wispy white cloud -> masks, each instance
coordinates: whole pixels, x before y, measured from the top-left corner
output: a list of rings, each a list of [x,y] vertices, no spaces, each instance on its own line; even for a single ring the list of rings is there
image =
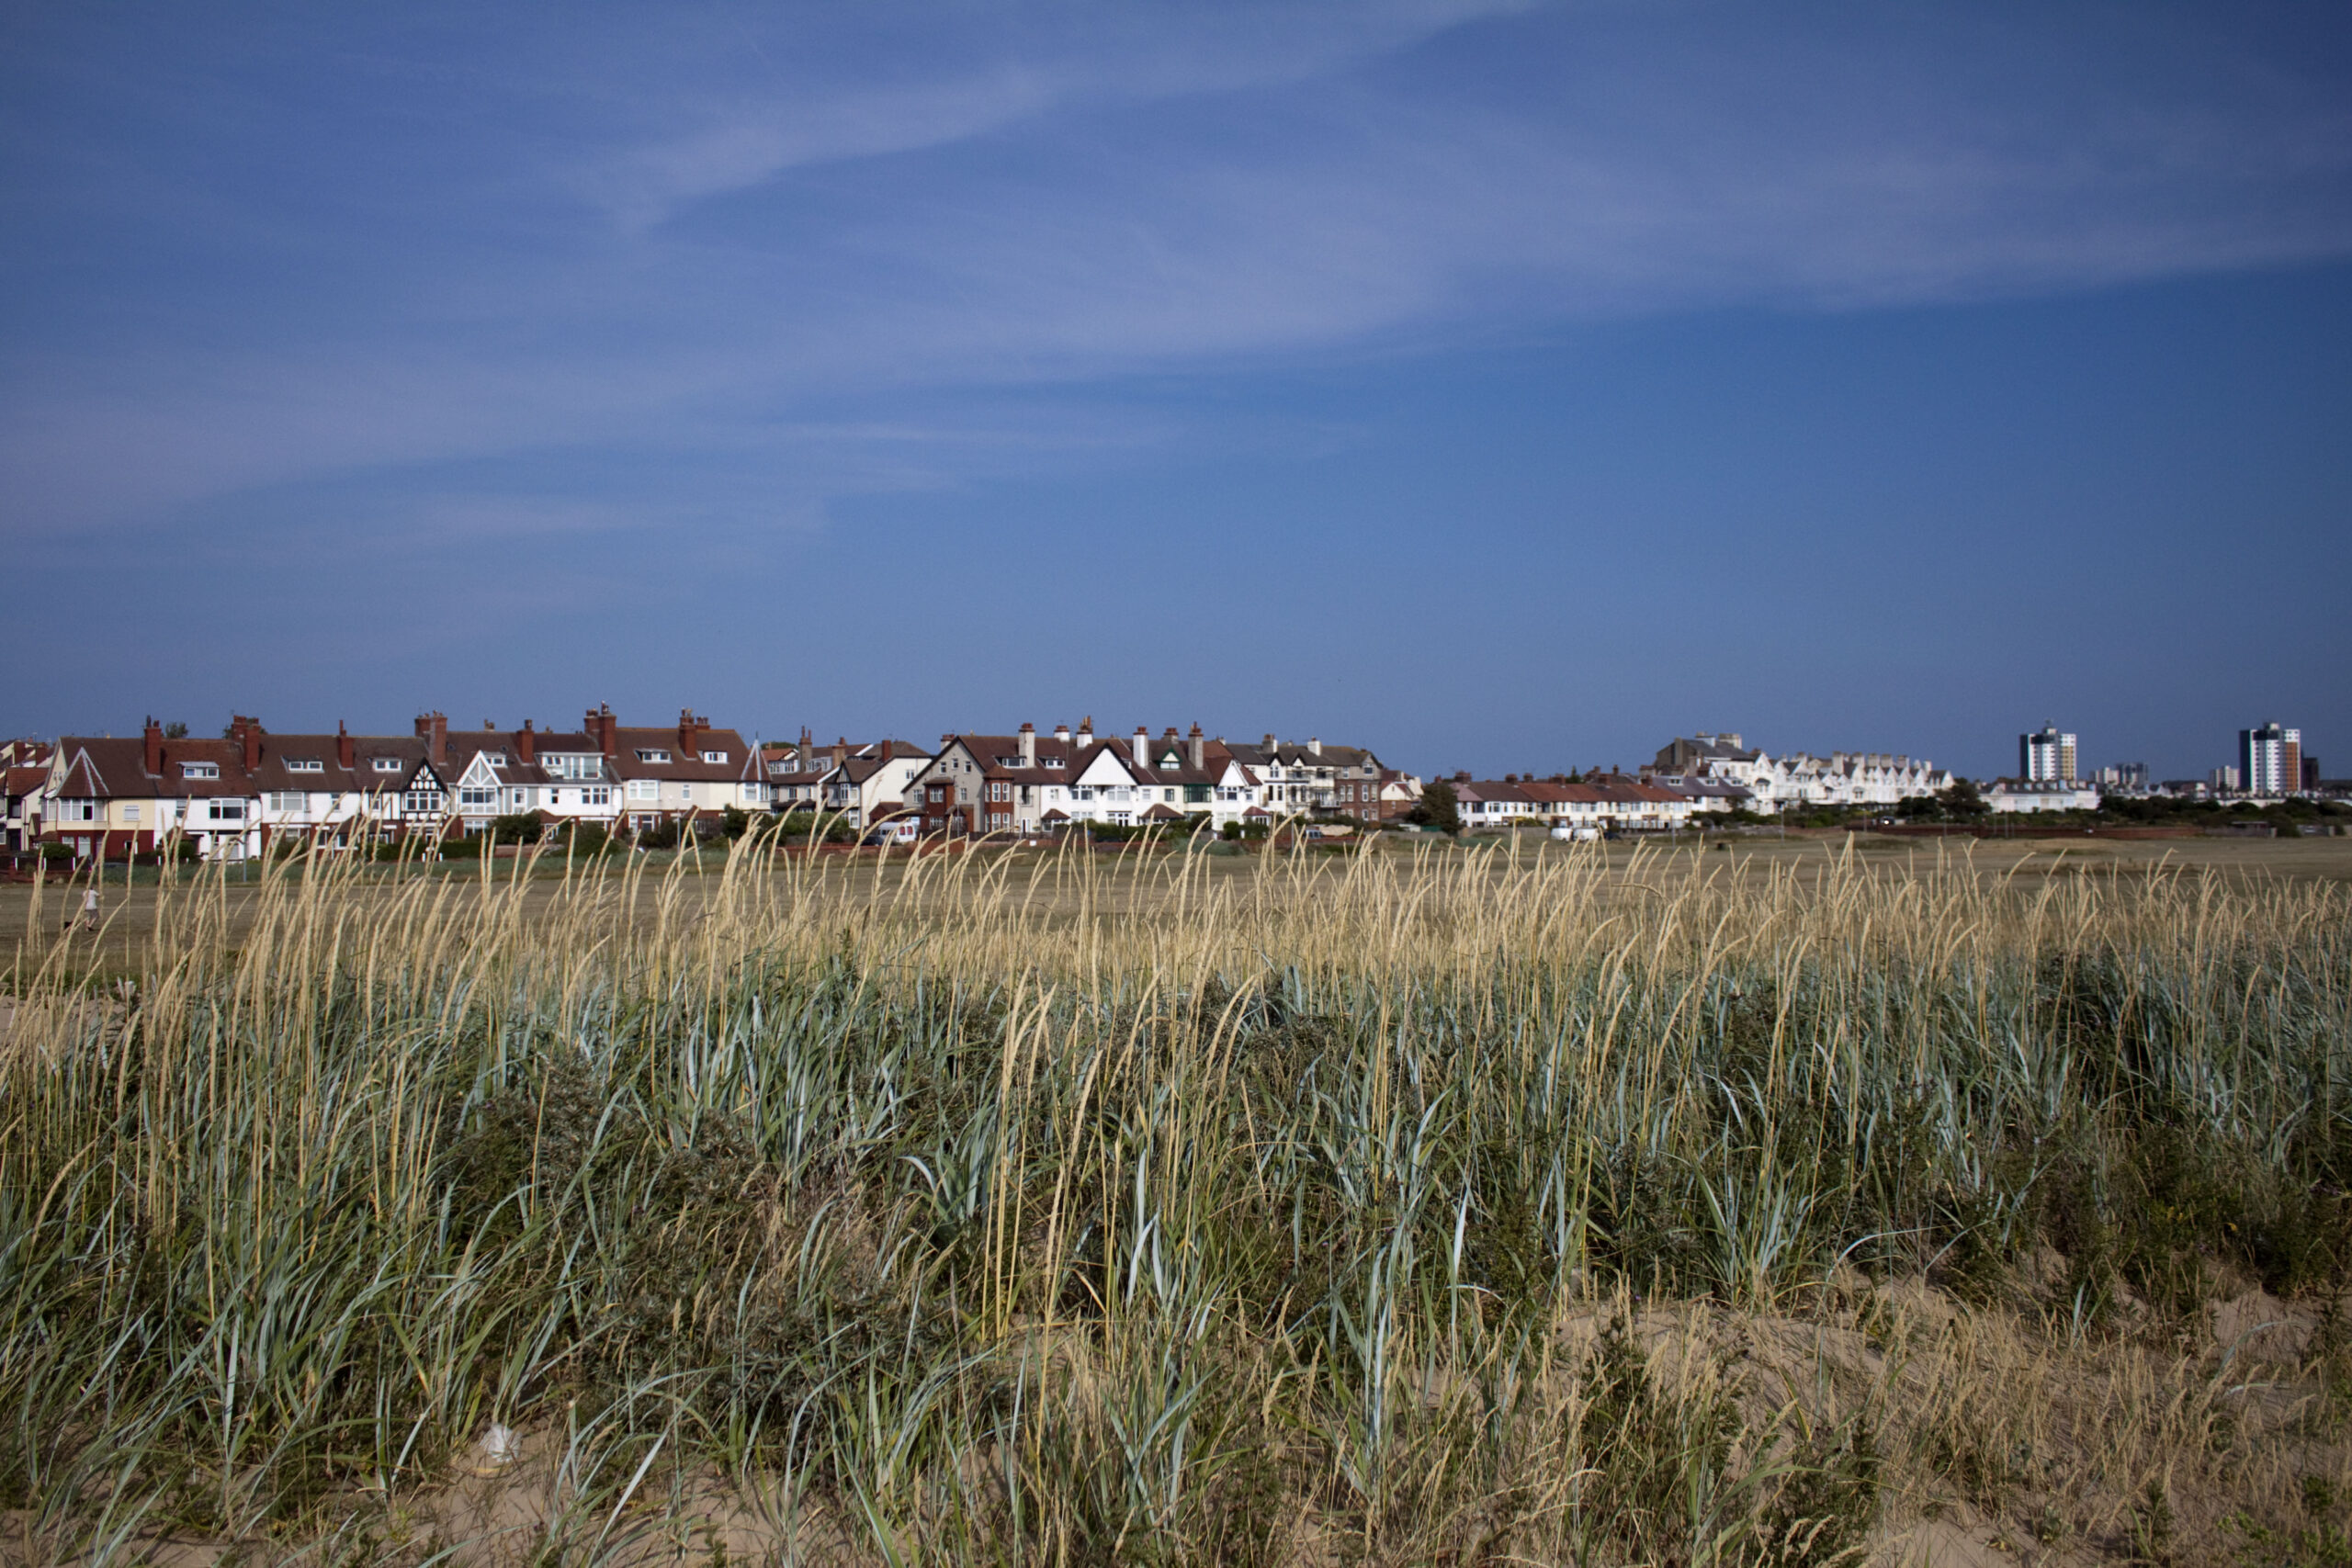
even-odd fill
[[[1047,463],[1177,439],[1166,422],[1075,418],[1069,400],[992,406],[1003,389],[1086,386],[1148,373],[1237,373],[1300,356],[1550,329],[1564,319],[1744,304],[1843,310],[2105,284],[2352,254],[2352,114],[2342,83],[2278,38],[2132,9],[2070,22],[1834,9],[1770,20],[1707,7],[1531,9],[1463,2],[1355,6],[858,8],[765,18],[688,10],[650,24],[594,19],[556,47],[456,30],[357,40],[347,104],[299,79],[313,52],[297,37],[262,64],[203,56],[109,65],[109,95],[167,75],[141,139],[114,141],[64,73],[45,83],[82,140],[73,190],[47,195],[34,169],[0,185],[16,353],[0,369],[0,530],[168,517],[198,499],[322,479],[504,461],[564,493],[600,453],[629,451],[763,516],[821,516],[824,495],[956,482],[1016,451]],[[60,282],[44,248],[86,252],[104,284]],[[175,108],[210,68],[222,96],[195,120]],[[193,193],[154,220],[153,193],[177,178]],[[480,47],[459,73],[414,70]]]

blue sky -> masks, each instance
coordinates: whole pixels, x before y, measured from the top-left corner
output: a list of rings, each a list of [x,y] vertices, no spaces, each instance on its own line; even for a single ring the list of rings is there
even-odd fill
[[[151,712],[213,730],[234,707],[277,728],[403,728],[414,712],[560,723],[598,700],[658,723],[685,705],[767,735],[1140,722],[1367,741],[1404,766],[1494,772],[1640,761],[1674,733],[1728,727],[1772,748],[1900,750],[1984,775],[2014,767],[2016,732],[2050,717],[2081,733],[2087,763],[2143,759],[2169,777],[2226,761],[2236,728],[2278,716],[2336,773],[2352,772],[2345,602],[2352,570],[2352,25],[2337,6],[1255,3],[1245,5],[0,7],[0,518],[16,647],[0,729],[126,729]]]

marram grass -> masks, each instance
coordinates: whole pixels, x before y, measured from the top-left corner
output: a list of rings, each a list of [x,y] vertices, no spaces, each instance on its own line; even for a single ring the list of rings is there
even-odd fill
[[[1469,1562],[1833,1563],[1964,1538],[2086,1560],[2339,1562],[2348,1484],[2339,1315],[2352,1172],[2352,908],[2341,888],[2173,874],[1994,876],[1964,860],[1748,873],[1704,856],[1487,853],[926,857],[876,874],[837,858],[778,858],[754,838],[707,870],[550,859],[441,880],[294,861],[243,889],[214,874],[164,890],[135,981],[73,983],[73,942],[20,957],[0,1082],[0,1554],[16,1562]]]

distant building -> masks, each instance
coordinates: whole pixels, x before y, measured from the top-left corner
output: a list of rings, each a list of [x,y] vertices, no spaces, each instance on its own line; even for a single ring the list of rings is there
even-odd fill
[[[2126,762],[2104,767],[2098,770],[2094,781],[2103,788],[2120,793],[2137,794],[2148,792],[2149,784],[2149,770],[2145,762]]]
[[[2315,794],[2321,791],[2321,767],[2317,759],[2305,753],[2301,759],[2301,788],[2304,793]]]
[[[2272,720],[2259,727],[2239,732],[2239,784],[2246,793],[2262,795],[2292,794],[2302,788],[2300,729],[2283,728]]]
[[[2028,781],[2000,780],[1982,796],[1993,814],[2009,814],[2069,811],[2073,810],[2094,811],[2099,808],[2102,795],[2097,787],[2070,781]]]
[[[1905,799],[1938,794],[1954,784],[1953,775],[1923,758],[1877,752],[1834,752],[1825,759],[1800,751],[1774,757],[1758,749],[1746,748],[1738,733],[1702,733],[1670,741],[1643,771],[1644,776],[1736,785],[1748,794],[1748,809],[1771,815],[1784,808],[1892,806]]]
[[[2241,787],[2242,775],[2239,767],[2224,766],[2212,769],[2207,781],[2211,792],[2215,794],[2237,794]]]
[[[2019,778],[2028,783],[2073,783],[2077,777],[2077,738],[2074,733],[2061,732],[2049,721],[2041,731],[2019,736]]]

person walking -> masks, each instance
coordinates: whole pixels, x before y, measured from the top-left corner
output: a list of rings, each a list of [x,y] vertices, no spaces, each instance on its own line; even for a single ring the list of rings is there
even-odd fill
[[[81,924],[85,929],[94,931],[99,929],[99,896],[96,886],[85,887],[82,901],[79,919]]]

